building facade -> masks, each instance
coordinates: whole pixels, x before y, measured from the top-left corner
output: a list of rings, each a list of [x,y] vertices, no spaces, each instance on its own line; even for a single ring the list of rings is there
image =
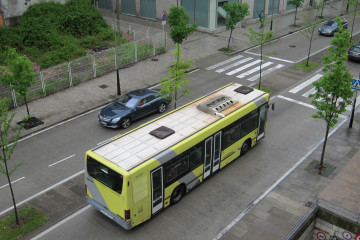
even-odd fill
[[[225,26],[225,19],[226,15],[224,9],[222,8],[223,4],[227,2],[230,3],[238,0],[92,0],[92,3],[101,10],[119,14],[124,14],[139,17],[153,19],[162,19],[163,13],[167,14],[171,6],[179,4],[184,7],[186,12],[190,15],[190,23],[197,22],[200,28],[210,30],[214,30]],[[40,2],[42,0],[0,0],[0,25],[10,26],[16,24],[24,11],[32,4]],[[295,6],[287,4],[288,0],[240,0],[240,1],[249,3],[250,9],[250,15],[245,18],[248,19],[254,19],[258,18],[259,13],[264,10],[265,14],[269,15],[282,14],[294,10]],[[312,4],[312,0],[305,0],[303,8],[305,8]],[[64,3],[67,0],[58,0],[56,1]]]
[[[225,21],[226,15],[224,9],[221,7],[226,3],[230,3],[237,1],[247,2],[249,6],[250,15],[245,18],[248,19],[257,19],[261,11],[264,11],[266,15],[279,14],[283,14],[287,12],[295,10],[295,6],[287,4],[288,0],[93,0],[94,3],[99,9],[111,11],[114,9],[116,13],[126,14],[139,17],[154,19],[161,19],[163,14],[164,13],[168,13],[171,6],[179,4],[184,7],[186,12],[190,15],[190,23],[197,22],[200,28],[211,30],[214,30],[225,26]],[[311,5],[313,0],[305,0],[304,3],[303,8],[307,8]]]

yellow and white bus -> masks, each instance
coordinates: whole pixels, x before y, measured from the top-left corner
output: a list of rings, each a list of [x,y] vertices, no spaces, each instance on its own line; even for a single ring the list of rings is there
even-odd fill
[[[269,94],[262,91],[238,84],[232,83],[122,135],[104,144],[86,152],[86,165],[85,176],[86,198],[88,203],[126,229],[130,229],[149,219],[161,210],[180,201],[185,193],[189,191],[222,168],[246,152],[265,136],[267,113],[269,102]]]

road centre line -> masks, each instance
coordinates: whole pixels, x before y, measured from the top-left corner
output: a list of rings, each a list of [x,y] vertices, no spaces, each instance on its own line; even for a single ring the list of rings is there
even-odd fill
[[[65,179],[49,187],[26,199],[18,203],[17,202],[17,207],[18,207],[23,204],[26,203],[36,197],[37,197],[42,194],[48,191],[53,189],[54,188],[79,175],[85,172],[82,170]],[[0,212],[0,216],[6,213],[11,210],[13,210],[13,206],[12,206]]]
[[[26,177],[22,177],[18,179],[11,182],[11,184],[15,183],[25,178]],[[6,184],[2,186],[0,188],[1,189],[5,187],[9,186],[9,184]]]
[[[308,152],[297,162],[283,175],[272,185],[261,195],[254,201],[239,215],[216,236],[213,240],[218,240],[222,237],[234,226],[248,213],[259,203],[273,190],[286,178],[305,160],[323,143],[323,140],[321,140]],[[329,133],[329,137],[339,129],[347,120],[348,119],[344,119],[342,122]]]
[[[70,156],[56,162],[52,164],[48,165],[48,167],[50,167],[64,161],[75,156],[75,154],[74,154]]]
[[[36,240],[44,236],[58,227],[75,217],[79,215],[91,207],[92,206],[88,205],[84,207],[77,211],[72,214],[54,225],[37,235],[30,239],[31,240]]]

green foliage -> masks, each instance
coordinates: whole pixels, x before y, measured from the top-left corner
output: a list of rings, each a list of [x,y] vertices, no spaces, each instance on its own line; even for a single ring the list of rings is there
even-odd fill
[[[191,34],[197,29],[198,25],[196,22],[192,24],[194,25],[189,26],[189,15],[185,13],[184,8],[185,7],[179,6],[181,7],[173,6],[170,8],[170,12],[167,17],[170,28],[170,36],[174,43],[178,44],[182,44],[183,41]]]
[[[33,64],[26,56],[20,55],[17,53],[15,49],[9,48],[6,57],[6,61],[8,68],[0,68],[0,82],[4,84],[5,88],[11,85],[12,88],[24,98],[26,104],[27,110],[29,116],[29,112],[26,100],[26,96],[28,88],[35,82],[34,73],[32,70]]]
[[[287,4],[292,5],[296,7],[294,19],[294,28],[296,25],[296,20],[297,12],[298,8],[302,7],[304,3],[304,0],[289,0]]]
[[[11,215],[4,218],[0,220],[0,239],[5,240],[9,240],[20,239],[20,237],[30,232],[39,227],[45,222],[46,222],[48,218],[45,215],[35,208],[31,206],[28,206],[24,208],[19,210],[19,217],[25,219],[26,219],[26,223],[19,228],[13,228],[11,227],[14,222],[14,214]]]
[[[315,1],[314,4],[317,10],[316,13],[315,17],[310,15],[310,16],[303,15],[305,19],[305,28],[301,30],[300,29],[300,33],[306,38],[309,39],[309,46],[307,59],[306,63],[306,67],[309,67],[310,54],[311,52],[312,42],[314,38],[314,33],[318,26],[322,21],[321,19],[317,19],[319,12],[321,7],[320,4]]]
[[[168,74],[171,77],[165,78],[164,77],[160,83],[162,87],[158,95],[167,95],[174,103],[174,108],[176,108],[176,103],[178,99],[184,96],[189,95],[190,91],[189,90],[191,86],[191,82],[184,77],[190,74],[186,70],[186,69],[194,66],[191,64],[193,61],[188,59],[184,61],[180,60],[182,53],[180,44],[176,44],[177,48],[174,51],[175,60],[174,65],[170,67]]]
[[[353,91],[351,90],[351,86],[353,78],[345,64],[348,55],[347,51],[350,46],[350,32],[347,30],[343,30],[339,17],[335,19],[337,21],[339,28],[339,32],[335,33],[334,37],[331,41],[331,46],[328,50],[330,54],[323,56],[323,62],[324,66],[323,71],[325,74],[320,81],[312,83],[315,86],[316,92],[308,97],[313,98],[312,103],[318,111],[312,117],[322,119],[326,121],[330,128],[334,126],[337,122],[337,119],[342,112],[344,112],[347,105],[351,104],[351,98],[353,95]]]
[[[319,66],[317,63],[315,63],[304,61],[305,62],[301,62],[296,65],[297,70],[298,69],[302,69],[301,70],[309,72],[315,69]]]
[[[267,17],[265,17],[261,19],[257,19],[257,22],[259,22],[261,27],[259,31],[255,31],[253,28],[249,28],[250,33],[245,33],[245,36],[247,36],[252,44],[261,46],[260,47],[260,61],[261,59],[260,66],[260,70],[259,89],[261,88],[261,83],[262,73],[261,75],[262,67],[262,60],[264,56],[263,50],[263,46],[272,39],[273,31],[269,30],[270,31],[265,32],[265,26],[271,22],[265,18]]]
[[[237,23],[243,20],[245,16],[249,15],[249,7],[248,3],[244,2],[245,3],[239,2],[234,2],[230,4],[226,2],[227,3],[224,3],[223,7],[227,14],[226,23],[226,28],[227,30],[231,29],[227,48],[229,48],[230,44],[230,40],[232,35],[232,31],[234,30]]]
[[[18,51],[28,55],[34,62],[36,62],[44,68],[85,55],[88,49],[95,49],[95,50],[107,48],[113,46],[113,42],[114,35],[113,31],[102,18],[100,13],[90,2],[90,0],[70,0],[64,4],[54,1],[42,1],[37,4],[32,4],[24,13],[18,25],[14,28],[0,27],[0,47],[8,46],[18,49]],[[5,63],[2,57],[0,52],[0,63]]]

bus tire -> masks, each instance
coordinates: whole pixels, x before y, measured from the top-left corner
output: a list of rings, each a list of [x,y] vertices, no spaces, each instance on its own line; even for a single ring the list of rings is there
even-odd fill
[[[125,129],[129,127],[131,123],[131,120],[128,118],[124,118],[121,122],[121,127]]]
[[[183,185],[180,185],[174,189],[171,196],[171,204],[173,205],[179,202],[180,202],[183,197],[185,193],[185,189]]]
[[[241,148],[241,151],[240,156],[242,156],[246,154],[250,149],[251,147],[251,142],[249,138],[248,140],[246,140],[243,144]]]

